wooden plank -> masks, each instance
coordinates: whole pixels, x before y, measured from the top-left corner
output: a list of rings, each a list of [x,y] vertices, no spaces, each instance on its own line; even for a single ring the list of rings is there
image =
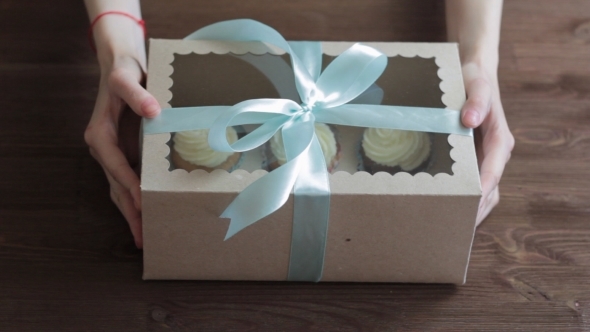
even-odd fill
[[[164,38],[181,38],[202,26],[222,20],[241,18],[251,18],[265,23],[282,32],[287,39],[297,40],[388,41],[396,40],[403,41],[444,41],[445,37],[444,4],[435,0],[421,1],[418,5],[415,1],[407,0],[390,1],[384,0],[358,1],[345,0],[341,1],[311,1],[279,2],[271,0],[245,1],[222,0],[218,1],[203,1],[198,4],[170,6],[161,1],[144,1],[143,12],[152,35]]]

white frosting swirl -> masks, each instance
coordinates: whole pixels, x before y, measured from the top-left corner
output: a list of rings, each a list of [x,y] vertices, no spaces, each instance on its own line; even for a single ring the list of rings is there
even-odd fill
[[[337,153],[337,146],[334,134],[329,126],[323,123],[315,123],[315,132],[323,152],[326,164],[329,167]],[[283,144],[282,136],[279,132],[271,138],[270,143],[271,150],[280,165],[286,164],[286,156]]]
[[[213,168],[218,166],[227,160],[234,152],[223,152],[212,150],[208,143],[208,129],[202,129],[175,133],[173,140],[174,142],[174,148],[178,153],[181,158],[195,165]],[[228,127],[226,131],[226,136],[230,144],[238,140],[237,134],[234,128]]]
[[[423,132],[408,131],[392,129],[369,128],[364,131],[362,146],[367,157],[379,164],[393,167],[398,165],[405,171],[410,171],[416,168],[426,160],[430,154],[431,144],[428,134]]]

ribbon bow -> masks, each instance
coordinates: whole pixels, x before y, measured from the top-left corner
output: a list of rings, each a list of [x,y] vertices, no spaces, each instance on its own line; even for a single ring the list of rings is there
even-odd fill
[[[196,107],[164,109],[159,118],[144,121],[144,132],[148,134],[210,128],[208,140],[212,149],[228,152],[242,152],[251,150],[265,143],[280,130],[282,135],[287,159],[285,164],[259,179],[240,193],[220,216],[231,219],[226,240],[250,225],[276,211],[286,203],[292,190],[295,198],[294,203],[293,230],[288,279],[296,281],[320,281],[322,273],[329,216],[329,177],[320,144],[315,134],[314,122],[370,127],[450,133],[470,135],[470,130],[461,126],[457,111],[430,108],[372,105],[347,104],[369,88],[378,78],[387,66],[387,57],[373,48],[357,43],[341,54],[321,73],[321,44],[317,42],[287,42],[276,30],[256,21],[242,19],[217,23],[203,28],[185,38],[195,40],[259,41],[274,45],[288,52],[295,77],[295,84],[302,103],[298,104],[290,99],[258,99],[241,102],[233,106]],[[226,140],[226,127],[243,124],[261,124],[258,128],[231,145]]]

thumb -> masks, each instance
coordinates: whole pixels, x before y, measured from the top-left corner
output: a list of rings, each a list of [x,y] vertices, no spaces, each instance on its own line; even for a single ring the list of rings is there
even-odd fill
[[[492,100],[492,92],[490,84],[485,80],[481,78],[476,78],[469,82],[468,83],[466,88],[467,96],[467,100],[461,112],[461,117],[463,124],[467,127],[474,128],[479,127],[487,116],[491,108]]]
[[[140,116],[145,117],[152,118],[156,116],[160,113],[161,109],[157,101],[139,82],[140,77],[132,71],[126,68],[117,68],[111,72],[109,79],[109,84],[111,91],[117,95],[126,102],[133,111]]]

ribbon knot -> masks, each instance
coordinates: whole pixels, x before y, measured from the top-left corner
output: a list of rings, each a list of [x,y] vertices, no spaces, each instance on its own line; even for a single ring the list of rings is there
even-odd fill
[[[306,113],[307,112],[311,112],[313,110],[314,104],[310,105],[306,104],[307,103],[303,103],[300,105],[302,112]]]

